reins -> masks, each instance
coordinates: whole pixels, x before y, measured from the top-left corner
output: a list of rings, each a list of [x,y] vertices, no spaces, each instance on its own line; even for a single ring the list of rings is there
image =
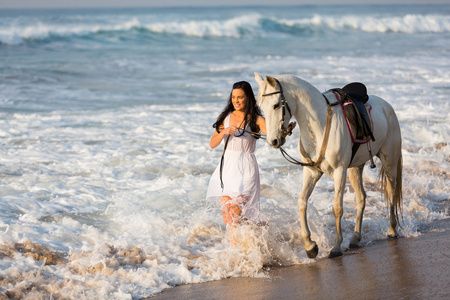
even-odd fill
[[[295,159],[288,154],[282,147],[279,147],[281,153],[285,159],[289,162],[293,164],[304,166],[314,166],[314,163],[304,163]],[[266,135],[259,133],[254,132],[243,129],[239,129],[239,130],[243,130],[244,132],[248,133],[254,137],[257,138],[266,139]],[[286,134],[290,136],[292,133],[292,129],[288,129]],[[227,139],[226,144],[228,141]],[[225,146],[224,149],[226,146],[225,144]]]
[[[307,162],[306,163],[295,159],[291,156],[281,147],[279,147],[281,153],[285,159],[289,162],[293,164],[298,165],[305,167],[314,167],[320,170],[320,165],[324,158],[329,138],[331,126],[332,112],[332,108],[337,105],[340,105],[339,98],[337,102],[333,103],[330,103],[326,96],[322,94],[327,103],[327,117],[325,129],[324,136],[318,158],[316,162],[312,161],[304,148],[300,136],[300,152],[305,158]],[[264,94],[261,96],[269,96],[277,94],[280,94],[281,101],[282,113],[283,122],[281,127],[282,133],[289,137],[292,133],[292,128],[288,128],[286,129],[284,125],[285,112],[286,108],[290,115],[289,120],[292,116],[291,110],[284,96],[281,84],[277,79],[275,79],[279,86],[281,90],[270,93]],[[224,149],[222,155],[220,169],[220,178],[222,190],[224,187],[222,176],[223,165],[224,157],[227,146],[230,136],[229,134],[225,142]],[[256,138],[266,139],[265,135],[261,133],[254,132],[244,129],[238,129],[241,131],[243,131],[251,135]]]
[[[231,135],[228,135],[226,140],[225,143],[221,159],[220,166],[220,171],[219,176],[221,184],[221,187],[223,191],[224,185],[222,175],[223,169],[223,165],[225,152],[227,147],[230,136]]]

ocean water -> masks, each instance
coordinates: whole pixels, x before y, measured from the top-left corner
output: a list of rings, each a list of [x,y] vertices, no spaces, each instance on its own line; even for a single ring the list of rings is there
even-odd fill
[[[254,71],[265,75],[292,74],[304,79],[323,91],[355,81],[365,82],[370,94],[381,96],[392,104],[398,115],[403,135],[404,179],[402,237],[419,236],[431,223],[449,217],[450,179],[450,110],[448,98],[450,91],[450,5],[396,6],[372,6],[330,6],[38,10],[1,10],[0,15],[0,293],[21,297],[89,299],[138,299],[156,294],[175,285],[208,281],[241,276],[265,277],[269,268],[315,262],[306,257],[299,231],[297,201],[302,185],[302,168],[290,164],[262,140],[258,141],[256,155],[260,167],[262,218],[271,224],[268,229],[240,228],[240,246],[230,248],[219,206],[204,201],[208,181],[222,154],[221,148],[210,150],[209,145],[213,122],[225,104],[233,82],[247,79],[255,88]],[[319,182],[309,202],[308,214],[312,235],[320,247],[319,257],[326,257],[333,244],[334,218],[332,213],[333,181],[325,175]],[[363,226],[363,245],[385,238],[388,228],[388,212],[377,183],[378,169],[365,168],[365,185],[368,196]],[[343,247],[347,249],[354,227],[356,210],[353,190],[348,186],[344,198]],[[294,156],[300,133],[297,129],[284,148]]]

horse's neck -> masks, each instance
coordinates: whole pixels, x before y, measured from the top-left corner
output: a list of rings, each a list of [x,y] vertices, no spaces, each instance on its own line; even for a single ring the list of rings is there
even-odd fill
[[[296,101],[296,107],[294,115],[299,125],[300,131],[305,138],[313,139],[322,139],[324,132],[326,123],[327,105],[323,95],[315,88],[307,82],[302,82],[301,87],[294,91],[294,96],[290,99]]]

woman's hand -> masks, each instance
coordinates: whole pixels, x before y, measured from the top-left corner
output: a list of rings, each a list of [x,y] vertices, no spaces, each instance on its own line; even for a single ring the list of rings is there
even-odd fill
[[[218,133],[217,131],[214,131],[210,141],[210,147],[213,149],[217,147],[221,142],[225,136],[226,135],[231,135],[235,133],[238,129],[238,128],[233,126],[229,126]]]
[[[226,134],[230,135],[234,134],[237,130],[238,128],[234,126],[230,126],[228,127],[223,130],[225,136],[226,135],[228,135]]]

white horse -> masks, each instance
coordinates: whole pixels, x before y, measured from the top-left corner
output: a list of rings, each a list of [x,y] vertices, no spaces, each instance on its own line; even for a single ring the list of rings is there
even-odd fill
[[[265,80],[260,74],[255,73],[255,78],[259,86],[258,97],[258,104],[264,113],[266,120],[268,144],[276,148],[281,147],[285,141],[287,125],[293,115],[298,123],[301,135],[299,142],[299,154],[302,161],[317,162],[312,166],[306,166],[303,171],[303,187],[298,202],[298,207],[300,215],[301,233],[305,243],[305,249],[309,258],[315,258],[318,253],[318,246],[312,239],[307,221],[307,202],[317,182],[325,172],[335,181],[335,194],[333,206],[333,211],[336,221],[336,230],[334,244],[329,255],[330,259],[342,255],[341,245],[342,241],[341,220],[343,213],[343,197],[347,173],[351,184],[354,188],[357,207],[356,225],[355,230],[350,242],[350,248],[358,247],[361,239],[361,229],[366,197],[363,185],[362,176],[364,164],[372,158],[366,147],[360,147],[352,161],[352,141],[341,105],[331,106],[326,102],[335,103],[339,101],[333,92],[328,92],[323,94],[307,82],[291,75],[278,75],[274,77],[267,76]],[[375,141],[370,142],[373,153],[382,161],[381,176],[382,186],[390,211],[388,238],[398,238],[396,227],[399,220],[398,213],[401,209],[402,197],[402,163],[400,126],[396,115],[391,105],[379,97],[370,95],[367,103],[372,106],[371,115],[373,123],[373,133]],[[326,137],[327,109],[331,110],[329,137]],[[329,141],[322,147],[324,139]]]

